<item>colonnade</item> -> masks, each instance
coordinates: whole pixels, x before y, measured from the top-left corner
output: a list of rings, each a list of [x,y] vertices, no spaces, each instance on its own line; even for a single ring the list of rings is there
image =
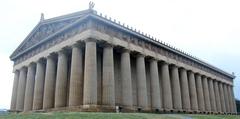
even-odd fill
[[[101,83],[102,87],[102,91],[101,96],[98,96],[98,74],[97,55],[99,47],[97,40],[89,39],[84,41],[86,43],[75,44],[71,47],[53,53],[15,71],[11,105],[11,110],[20,111],[27,111],[55,109],[63,107],[69,107],[82,106],[83,109],[105,107],[113,110],[117,106],[120,106],[124,109],[134,110],[139,109],[145,111],[170,111],[183,112],[210,113],[236,113],[236,106],[234,98],[233,89],[232,85],[227,84],[220,81],[189,70],[184,67],[180,67],[175,64],[170,64],[154,57],[149,57],[141,53],[131,53],[134,52],[124,48],[118,48],[118,52],[120,52],[120,69],[119,73],[121,77],[121,84],[116,84],[114,70],[114,57],[115,47],[110,44],[101,44],[102,52],[102,79]],[[131,63],[136,63],[136,83],[137,97],[135,101],[133,98],[133,87]],[[118,105],[116,103],[115,85],[121,85],[121,103]],[[147,71],[146,64],[148,61],[149,67],[150,77],[145,76]],[[137,62],[131,62],[131,57],[135,58]],[[98,97],[101,97],[101,104],[98,103]],[[150,81],[149,89],[147,84],[148,80]],[[137,102],[136,106],[133,102]]]

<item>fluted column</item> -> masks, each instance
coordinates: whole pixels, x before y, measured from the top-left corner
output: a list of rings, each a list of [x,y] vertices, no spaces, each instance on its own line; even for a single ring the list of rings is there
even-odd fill
[[[19,75],[19,71],[17,69],[14,73],[14,78],[12,92],[11,103],[10,110],[15,111],[16,109],[17,94],[18,90]]]
[[[47,55],[46,71],[45,80],[44,92],[43,105],[43,109],[47,109],[55,107],[54,106],[54,99],[55,91],[56,75],[56,68],[57,62],[53,55],[49,55],[48,57]]]
[[[172,86],[172,92],[173,104],[173,108],[178,111],[182,111],[182,105],[181,92],[179,80],[179,76],[178,67],[174,65],[172,65],[170,69],[170,74]]]
[[[191,107],[192,111],[198,111],[198,103],[196,89],[195,77],[193,72],[191,71],[188,72],[189,83],[189,87],[190,97]]]
[[[67,80],[68,64],[68,60],[67,56],[66,51],[62,50],[58,52],[58,59],[57,70],[56,81],[55,96],[55,100],[54,107],[58,108],[59,107],[64,107],[66,106],[67,96]]]
[[[129,108],[131,108],[133,104],[132,87],[131,71],[130,58],[130,51],[126,50],[124,50],[121,55],[121,70],[122,86],[122,102],[123,106],[125,106]]]
[[[116,106],[115,105],[115,94],[114,77],[114,68],[113,51],[113,46],[112,46],[108,44],[108,45],[105,46],[103,50],[103,78],[102,83],[103,87],[102,100],[102,104],[105,105],[112,107]]]
[[[157,60],[153,59],[151,59],[150,64],[150,78],[151,82],[150,80],[151,85],[150,83],[151,91],[152,107],[153,109],[157,109],[161,110],[162,108],[160,94],[159,79],[158,69],[158,65]]]
[[[234,112],[233,107],[233,99],[230,87],[230,85],[227,86],[227,87],[229,99],[229,105],[231,114],[232,113]]]
[[[43,103],[44,88],[45,74],[45,67],[44,63],[42,59],[41,58],[38,62],[37,60],[36,73],[35,83],[34,90],[33,106],[33,110],[37,110],[42,109]]]
[[[196,74],[196,87],[197,93],[198,103],[198,107],[201,112],[204,112],[205,110],[205,106],[203,105],[205,105],[203,92],[202,79],[200,74]]]
[[[209,90],[210,94],[209,92],[210,97],[211,109],[212,112],[216,112],[216,110],[217,112],[216,107],[215,94],[213,86],[213,79],[209,79],[209,83],[208,81],[209,85]]]
[[[223,83],[219,82],[220,98],[221,104],[222,113],[223,111],[225,114],[226,110],[226,105],[225,107],[226,103],[225,105],[225,99],[223,87]]]
[[[169,67],[167,63],[165,62],[163,62],[161,66],[161,74],[162,78],[161,76],[163,91],[162,89],[163,95],[163,106],[164,110],[168,110],[166,111],[172,110],[172,95],[171,86],[169,74]]]
[[[214,83],[214,89],[216,102],[216,106],[217,112],[222,112],[221,105],[220,97],[219,90],[218,81],[214,80],[213,85]]]
[[[233,89],[233,86],[230,86],[231,94],[232,94],[232,98],[233,102],[232,100],[233,108],[233,113],[237,114],[235,113],[237,113],[236,102]]]
[[[136,67],[137,77],[137,91],[138,107],[140,107],[144,109],[145,109],[149,108],[146,106],[148,106],[147,97],[147,93],[146,78],[145,60],[143,55],[142,54],[138,54],[136,60],[136,65],[137,69]]]
[[[211,112],[211,107],[209,94],[208,81],[207,77],[203,76],[203,89],[204,95],[205,109],[207,112]]]
[[[226,112],[229,113],[230,113],[230,110],[229,99],[227,87],[227,84],[223,84],[223,88],[225,100]]]
[[[24,107],[25,90],[26,85],[27,69],[28,68],[24,67],[20,69],[20,72],[18,86],[17,97],[16,101],[17,99],[16,104],[16,110],[19,111],[23,111]]]
[[[31,63],[28,67],[26,86],[25,95],[24,107],[24,111],[28,111],[32,110],[33,100],[34,92],[35,76],[35,64]]]
[[[84,92],[83,103],[87,109],[88,107],[88,105],[97,105],[97,56],[96,41],[89,39],[86,41],[85,58],[85,62],[84,79]]]
[[[190,101],[189,90],[188,84],[187,73],[185,69],[183,68],[181,68],[180,71],[180,78],[181,92],[182,102],[182,106],[184,111],[191,111]]]
[[[82,50],[78,44],[74,44],[72,48],[72,54],[71,71],[70,77],[69,96],[69,106],[78,106],[83,104],[83,54]]]

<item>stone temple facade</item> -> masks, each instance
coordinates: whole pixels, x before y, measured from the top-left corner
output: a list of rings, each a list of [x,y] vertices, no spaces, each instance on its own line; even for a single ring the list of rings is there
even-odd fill
[[[134,29],[120,23],[108,17],[104,17],[91,8],[82,11],[49,19],[42,17],[40,21],[32,31],[13,53],[10,57],[14,62],[13,71],[15,75],[14,79],[11,104],[10,110],[18,112],[39,111],[57,111],[61,110],[88,111],[113,111],[118,107],[124,112],[132,112],[136,111],[149,112],[174,112],[236,114],[236,105],[234,100],[233,83],[234,75],[225,72],[186,53],[172,47]]]

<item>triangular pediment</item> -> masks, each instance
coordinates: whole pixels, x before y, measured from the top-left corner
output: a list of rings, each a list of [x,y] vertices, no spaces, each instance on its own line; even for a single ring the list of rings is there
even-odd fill
[[[80,11],[82,12],[78,12],[71,14],[65,15],[58,17],[53,18],[42,21],[40,21],[30,33],[18,47],[13,53],[10,57],[12,57],[18,54],[19,53],[24,51],[30,47],[36,44],[37,44],[48,37],[49,36],[57,32],[62,29],[63,29],[77,20],[82,17],[86,15],[90,11]]]

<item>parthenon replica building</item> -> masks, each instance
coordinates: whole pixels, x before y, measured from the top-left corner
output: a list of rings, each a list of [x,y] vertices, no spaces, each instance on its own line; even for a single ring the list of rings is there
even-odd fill
[[[73,110],[76,111],[114,111],[117,107],[124,112],[175,112],[198,113],[236,114],[236,107],[233,89],[233,80],[235,76],[168,45],[152,37],[96,12],[90,4],[90,9],[49,19],[44,19],[43,14],[40,21],[25,39],[13,53],[9,58],[14,62],[13,71],[15,75],[14,79],[11,104],[10,110],[16,112]]]

